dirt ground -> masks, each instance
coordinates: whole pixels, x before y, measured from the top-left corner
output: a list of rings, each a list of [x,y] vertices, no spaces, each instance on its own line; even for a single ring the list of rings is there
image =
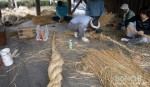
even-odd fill
[[[7,47],[11,49],[11,53],[12,52],[16,49],[18,49],[20,54],[19,55],[19,56],[14,59],[14,63],[12,66],[8,67],[2,66],[2,68],[0,71],[0,87],[8,87],[8,83],[10,87],[46,87],[49,81],[47,70],[48,69],[48,65],[51,59],[50,57],[51,55],[51,44],[52,38],[54,31],[56,34],[56,45],[57,49],[63,58],[65,62],[63,66],[63,73],[62,71],[63,78],[62,83],[62,87],[102,87],[102,85],[94,75],[88,70],[84,69],[81,59],[85,57],[88,52],[88,49],[95,49],[99,50],[111,48],[118,48],[122,50],[124,54],[130,58],[135,57],[134,60],[140,67],[149,72],[150,68],[150,57],[148,56],[142,56],[137,54],[133,54],[123,48],[112,42],[108,40],[96,39],[90,39],[90,43],[86,43],[82,42],[80,38],[75,38],[74,36],[66,35],[65,36],[65,32],[70,31],[68,28],[66,23],[64,24],[59,23],[55,23],[53,24],[48,24],[49,31],[50,33],[49,40],[46,42],[36,41],[35,38],[27,39],[18,39],[18,36],[16,35],[11,36],[7,37],[7,45],[5,46],[0,47],[0,49]],[[101,34],[103,34],[110,37],[115,40],[124,45],[130,49],[137,52],[150,54],[149,49],[150,51],[150,45],[148,44],[129,45],[125,43],[120,41],[121,37],[125,35],[123,31],[120,30],[116,27],[108,26],[101,28],[105,31]],[[70,39],[72,40],[73,44],[73,50],[68,50],[68,46],[67,44]],[[7,28],[7,32],[17,31],[17,26],[12,26],[16,28],[8,27]],[[30,21],[26,26],[32,25]],[[141,57],[143,58],[136,58],[137,55]]]

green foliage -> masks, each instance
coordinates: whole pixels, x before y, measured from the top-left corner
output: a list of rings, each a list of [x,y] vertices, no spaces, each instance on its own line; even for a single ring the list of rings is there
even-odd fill
[[[50,2],[45,0],[46,1],[42,0],[44,1],[40,1],[40,5],[43,6],[49,6],[50,4]]]
[[[3,8],[8,7],[8,2],[4,1],[0,1],[0,8]]]
[[[16,0],[19,7],[20,5],[24,6],[31,7],[35,6],[35,2],[36,4],[35,0]],[[40,0],[40,5],[43,6],[50,6],[50,0]],[[0,1],[0,8],[3,8],[8,7],[8,2],[4,0],[5,1]]]

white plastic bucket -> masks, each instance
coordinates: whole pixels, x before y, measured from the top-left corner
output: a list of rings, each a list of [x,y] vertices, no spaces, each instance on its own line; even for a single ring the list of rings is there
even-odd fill
[[[9,48],[5,48],[1,50],[0,53],[2,60],[5,66],[9,66],[13,64],[13,60],[11,55],[10,50]]]

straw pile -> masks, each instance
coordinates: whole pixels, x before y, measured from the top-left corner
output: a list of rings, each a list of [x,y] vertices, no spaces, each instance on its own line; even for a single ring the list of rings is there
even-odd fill
[[[50,15],[45,15],[47,16],[36,16],[32,17],[33,24],[34,23],[37,25],[43,25],[47,24],[52,23],[54,22],[51,17]]]
[[[82,59],[86,67],[94,73],[95,75],[103,85],[105,87],[150,87],[150,79],[148,74],[144,73],[145,72],[141,70],[138,65],[134,64],[132,60],[128,58],[119,51],[115,49],[104,50],[100,51],[94,49],[90,49],[90,51],[87,55],[87,57]]]
[[[135,51],[122,44],[108,36],[106,36],[103,34],[101,34],[100,37],[101,40],[108,40],[119,46],[124,49],[130,52],[131,53],[140,55],[145,56],[150,56],[150,54],[148,53]]]
[[[101,34],[97,34],[94,32],[88,32],[86,33],[86,37],[87,37],[91,39],[99,39]],[[74,34],[75,33],[71,31],[67,31],[66,30],[65,35],[69,35],[73,36]]]
[[[47,87],[61,87],[62,73],[61,75],[62,69],[62,65],[64,64],[64,60],[63,59],[56,49],[55,44],[55,35],[54,33],[52,44],[52,54],[50,63],[48,69],[48,74],[50,81]]]
[[[108,14],[101,16],[99,20],[101,25],[100,27],[103,27],[107,25],[115,15],[111,13],[108,13]]]
[[[44,9],[44,10],[41,11],[41,15],[43,16],[48,15],[54,16],[55,14],[55,12],[53,11]]]
[[[23,6],[19,6],[19,8],[10,9],[8,8],[2,10],[2,15],[3,13],[2,18],[2,22],[5,23],[7,21],[12,24],[14,25],[17,24],[22,23],[23,19],[22,21],[21,18],[28,14],[34,14],[33,11],[29,10],[27,7]]]

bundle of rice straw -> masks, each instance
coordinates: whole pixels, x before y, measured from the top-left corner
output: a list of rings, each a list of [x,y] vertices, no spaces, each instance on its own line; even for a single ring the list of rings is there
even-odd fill
[[[54,22],[51,17],[50,15],[45,15],[47,16],[36,16],[32,17],[33,24],[34,23],[37,25],[43,25],[47,24],[52,23]]]
[[[54,16],[55,14],[55,12],[50,10],[45,9],[41,11],[41,15],[43,16],[48,15]]]
[[[100,17],[99,21],[100,23],[100,27],[103,27],[107,25],[115,15],[111,13],[107,13],[109,14],[106,14]]]
[[[128,58],[119,51],[115,49],[111,49],[99,51],[94,49],[90,49],[90,51],[86,58],[84,58],[82,59],[86,67],[94,73],[94,74],[99,80],[103,85],[105,87],[150,87],[150,79],[148,74],[139,68],[139,66],[134,63],[133,62],[132,60]]]
[[[34,15],[28,14],[22,18],[25,19],[31,19],[35,16]]]

